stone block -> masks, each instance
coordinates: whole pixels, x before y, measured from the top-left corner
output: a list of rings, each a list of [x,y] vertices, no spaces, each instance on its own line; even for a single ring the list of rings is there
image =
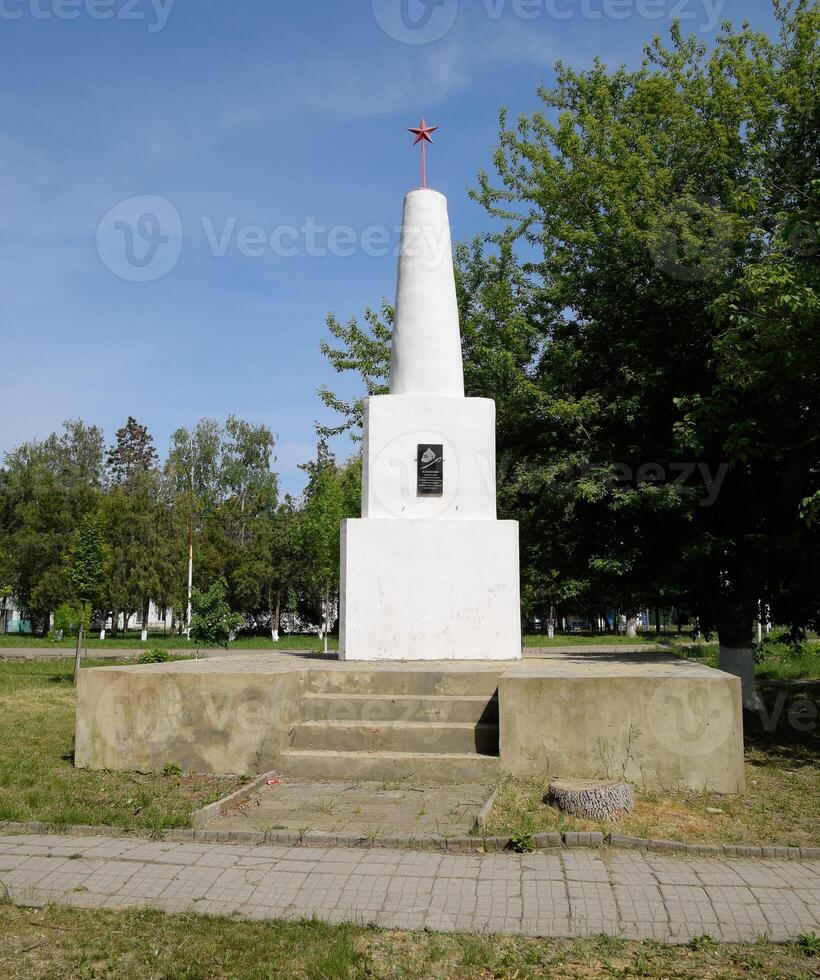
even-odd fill
[[[581,654],[548,659],[540,669],[513,668],[503,673],[499,680],[500,760],[502,772],[528,776],[556,776],[581,779],[620,778],[655,789],[686,789],[736,794],[744,791],[743,737],[739,678],[676,658],[659,655],[613,655],[598,657]]]
[[[519,588],[518,522],[473,521],[349,520],[342,524],[340,656],[345,661],[437,661],[460,660],[510,661],[522,658]]]
[[[365,402],[363,424],[362,518],[369,519],[496,521],[495,403],[487,399],[467,399],[427,395],[373,396]],[[426,444],[442,445],[444,475],[442,496],[419,497],[416,492],[418,446]]]

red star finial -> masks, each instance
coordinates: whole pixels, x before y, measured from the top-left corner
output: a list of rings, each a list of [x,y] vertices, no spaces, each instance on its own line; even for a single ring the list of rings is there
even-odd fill
[[[413,145],[421,143],[422,151],[422,188],[427,188],[426,171],[426,144],[434,142],[431,136],[439,127],[435,126],[429,127],[423,117],[418,127],[408,129],[416,138]]]

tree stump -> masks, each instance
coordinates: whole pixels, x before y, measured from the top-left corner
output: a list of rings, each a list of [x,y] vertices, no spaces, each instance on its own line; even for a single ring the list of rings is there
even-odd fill
[[[621,813],[632,811],[635,801],[633,791],[629,785],[623,782],[608,782],[592,780],[556,780],[549,785],[545,802],[571,815],[593,821],[610,821],[616,819]]]

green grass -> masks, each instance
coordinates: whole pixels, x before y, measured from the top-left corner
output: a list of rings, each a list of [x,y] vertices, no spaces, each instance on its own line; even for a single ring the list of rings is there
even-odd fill
[[[189,915],[170,916],[154,911],[123,912],[17,908],[0,906],[0,973],[11,980],[38,977],[115,977],[119,980],[219,978],[323,980],[396,977],[418,980],[483,978],[594,977],[697,978],[795,980],[816,976],[816,961],[806,943],[776,945],[764,941],[748,944],[720,944],[705,937],[686,946],[663,946],[654,942],[632,943],[605,936],[576,941],[539,940],[500,936],[394,932],[344,925],[335,927],[316,922],[246,922]]]
[[[764,643],[758,651],[755,671],[758,681],[794,680],[815,679],[820,678],[820,645],[813,643],[804,643],[797,654],[783,643]],[[689,648],[681,654],[689,659],[694,659],[708,666],[717,668],[719,661],[719,646],[715,642],[694,648]]]
[[[37,820],[60,826],[74,824],[114,826],[123,830],[157,830],[189,826],[192,811],[239,788],[243,780],[182,774],[169,769],[168,774],[139,774],[83,771],[73,767],[75,695],[71,677],[71,661],[48,663],[0,663],[0,820],[22,821]]]
[[[150,634],[147,642],[143,643],[139,633],[131,633],[114,638],[109,637],[102,641],[96,636],[89,637],[84,644],[84,649],[93,650],[120,650],[162,648],[166,650],[187,651],[194,651],[197,647],[183,636],[176,635]],[[278,644],[274,644],[269,637],[241,636],[229,645],[229,649],[276,650],[274,649],[322,651],[324,645],[316,636],[295,635],[283,637]],[[3,634],[0,638],[0,648],[16,649],[21,648],[72,649],[76,648],[76,638],[68,637],[56,643],[40,637]],[[329,648],[335,650],[339,647],[337,638],[329,637]]]
[[[558,634],[552,639],[545,635],[529,635],[524,637],[524,647],[540,647],[547,648],[569,646],[628,646],[651,645],[672,645],[676,637],[678,642],[692,642],[691,636],[683,635],[679,637],[674,634],[657,634],[653,631],[639,633],[636,637],[630,638],[620,635],[597,635],[573,633],[563,634]]]

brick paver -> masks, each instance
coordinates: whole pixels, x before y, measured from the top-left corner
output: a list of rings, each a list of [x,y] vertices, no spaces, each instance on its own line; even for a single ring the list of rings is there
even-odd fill
[[[260,919],[298,919],[314,917],[333,923],[350,922],[398,929],[503,933],[565,938],[604,933],[630,938],[682,943],[704,934],[727,941],[752,940],[764,936],[777,941],[820,928],[820,862],[672,857],[629,850],[571,850],[523,855],[466,855],[372,849],[208,845],[123,839],[0,835],[0,891],[20,905],[62,904],[85,908],[157,908],[171,913],[186,911]]]

